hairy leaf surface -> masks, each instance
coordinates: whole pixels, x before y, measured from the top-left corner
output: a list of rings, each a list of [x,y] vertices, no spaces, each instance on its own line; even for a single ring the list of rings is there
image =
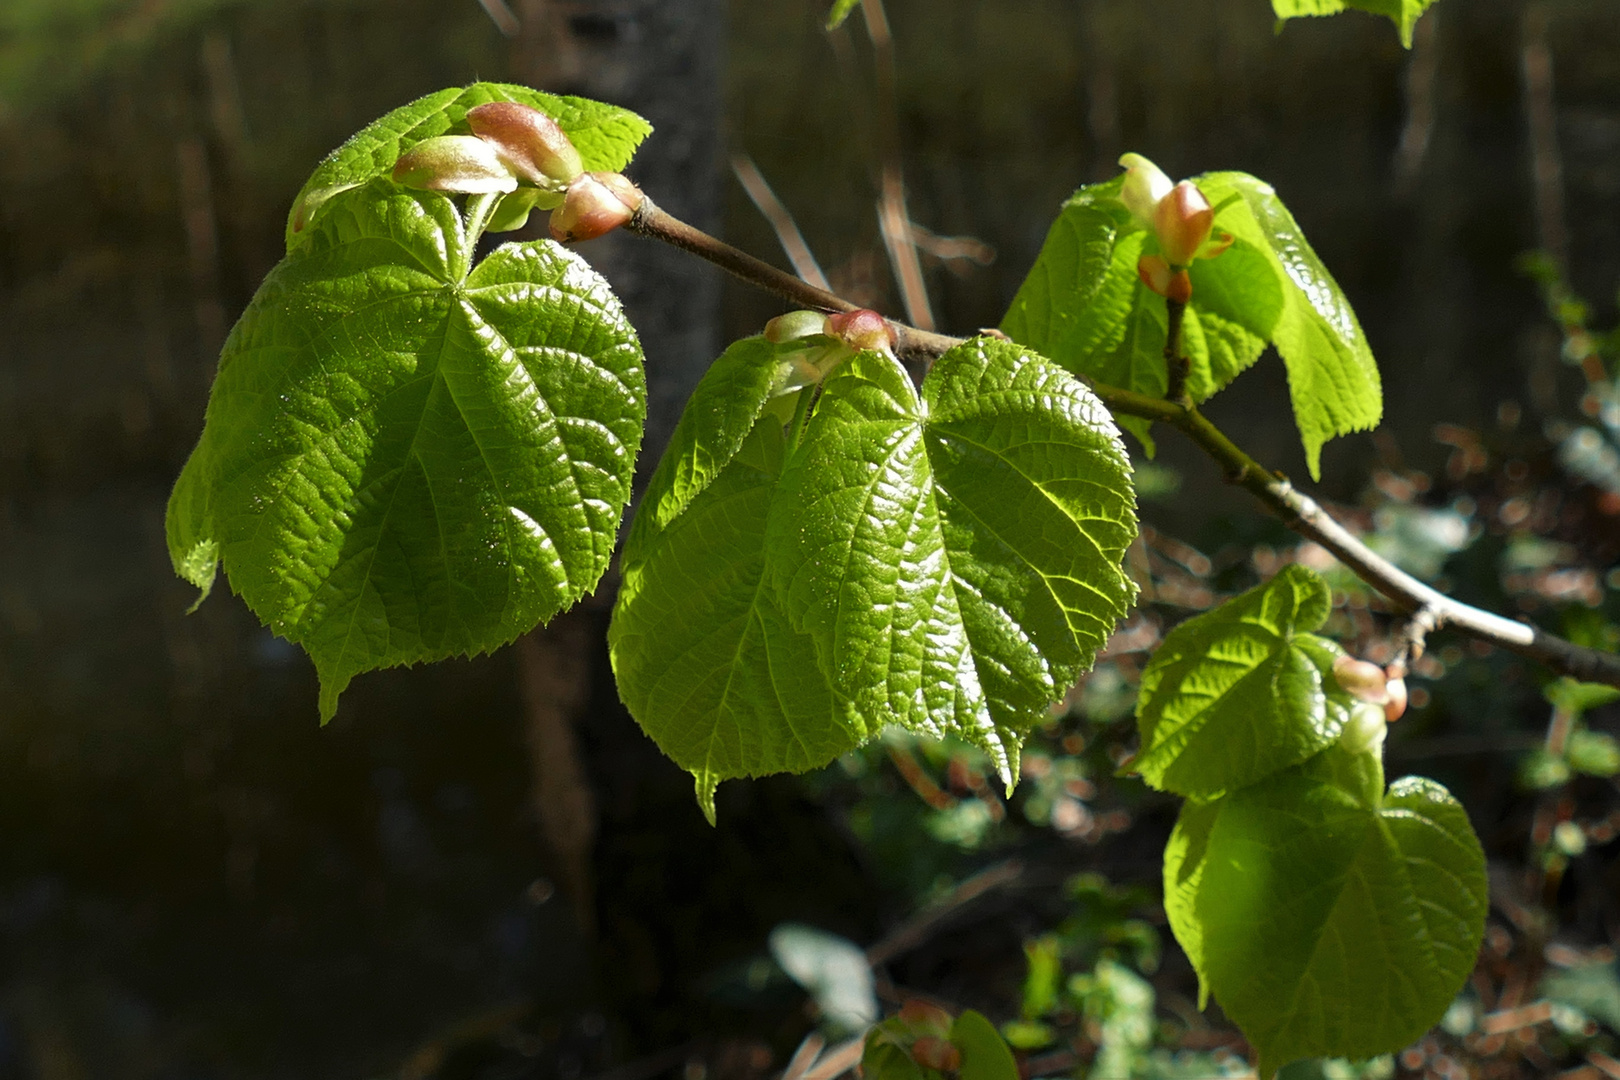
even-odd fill
[[[1023,736],[1088,665],[1134,598],[1135,587],[1119,566],[1136,529],[1129,464],[1107,412],[1090,392],[1046,359],[1011,344],[980,338],[951,349],[934,365],[918,397],[903,369],[883,354],[863,353],[832,373],[798,449],[785,466],[769,524],[770,573],[785,611],[810,634],[829,681],[874,727],[893,722],[931,734],[956,733],[987,748],[1010,784]]]
[[[470,108],[493,101],[514,101],[540,109],[552,117],[573,142],[587,171],[621,171],[652,128],[644,119],[629,110],[583,98],[552,95],[514,84],[477,82],[465,87],[440,90],[392,111],[362,129],[324,159],[303,186],[293,204],[286,228],[286,242],[289,253],[301,241],[325,204],[336,193],[356,187],[378,177],[390,175],[399,156],[422,140],[446,134],[471,134],[463,118]]]
[[[1488,897],[1483,853],[1461,806],[1434,781],[1408,777],[1385,789],[1376,753],[1352,752],[1336,745],[1302,764],[1204,807],[1188,803],[1177,831],[1184,839],[1173,879],[1182,891],[1168,908],[1179,937],[1188,921],[1195,923],[1193,956],[1209,989],[1259,1052],[1262,1077],[1297,1057],[1365,1058],[1405,1047],[1441,1018],[1474,965]],[[1189,918],[1185,889],[1195,893]],[[1202,862],[1188,870],[1201,847]],[[1172,879],[1167,861],[1167,898]]]
[[[1352,8],[1387,17],[1393,21],[1400,33],[1403,44],[1408,48],[1412,46],[1413,29],[1417,21],[1436,0],[1272,0],[1273,9],[1279,19],[1337,14]]]
[[[1166,636],[1143,673],[1137,715],[1142,747],[1132,765],[1151,785],[1186,796],[1208,797],[1239,788],[1304,761],[1338,739],[1348,717],[1348,706],[1330,671],[1340,649],[1311,633],[1327,620],[1332,598],[1326,583],[1312,571],[1297,565],[1286,567],[1269,582],[1178,626]]]
[[[593,589],[610,558],[646,413],[640,344],[605,282],[578,257],[550,241],[502,246],[475,268],[463,221],[450,199],[378,181],[333,199],[305,242],[270,273],[224,347],[203,434],[170,499],[167,535],[176,570],[206,592],[222,559],[233,587],[275,632],[306,647],[320,671],[322,718],[330,718],[350,677],[365,670],[489,651],[536,626]]]

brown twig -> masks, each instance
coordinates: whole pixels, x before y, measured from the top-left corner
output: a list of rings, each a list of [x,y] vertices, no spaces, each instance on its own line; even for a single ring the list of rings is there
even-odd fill
[[[1580,646],[1531,626],[1457,601],[1406,573],[1368,547],[1280,473],[1268,471],[1192,406],[1098,383],[1088,383],[1110,411],[1166,423],[1178,429],[1222,467],[1229,481],[1242,487],[1294,531],[1317,543],[1408,615],[1420,614],[1432,630],[1447,625],[1478,639],[1538,661],[1553,671],[1585,681],[1620,687],[1620,656]],[[753,284],[808,307],[826,311],[851,311],[857,306],[764,263],[670,216],[646,198],[627,228],[638,235],[664,240],[714,263]],[[963,340],[890,321],[899,336],[898,352],[904,357],[932,359]]]
[[[1185,406],[1191,404],[1186,395],[1186,381],[1190,371],[1190,360],[1183,355],[1182,344],[1184,319],[1186,308],[1185,302],[1166,298],[1167,318],[1167,332],[1164,353],[1168,374],[1165,400]]]

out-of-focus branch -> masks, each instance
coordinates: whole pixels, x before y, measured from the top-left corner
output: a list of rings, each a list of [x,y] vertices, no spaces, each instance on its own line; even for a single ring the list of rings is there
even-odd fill
[[[750,156],[743,153],[732,154],[731,163],[734,174],[755,206],[770,224],[789,261],[800,278],[820,289],[830,291],[830,285],[791,213],[776,195]]]

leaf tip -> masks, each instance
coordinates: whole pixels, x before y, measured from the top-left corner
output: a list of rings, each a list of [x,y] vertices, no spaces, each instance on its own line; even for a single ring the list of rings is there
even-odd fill
[[[710,827],[717,827],[717,817],[714,800],[720,777],[707,769],[694,772],[695,792],[698,803]]]
[[[335,716],[338,706],[340,697],[351,681],[351,675],[341,674],[316,662],[320,688],[318,701],[321,727],[325,727]]]

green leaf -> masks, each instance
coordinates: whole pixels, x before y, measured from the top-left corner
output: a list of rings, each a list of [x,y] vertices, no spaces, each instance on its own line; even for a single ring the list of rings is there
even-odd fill
[[[329,720],[351,676],[370,669],[490,651],[543,622],[593,589],[610,558],[645,417],[645,391],[640,344],[606,283],[577,256],[549,241],[503,246],[472,269],[473,242],[450,198],[378,181],[332,200],[304,243],[269,274],[224,347],[203,434],[170,499],[167,536],[176,571],[206,591],[221,558],[233,587],[276,633],[306,647],[322,676],[321,715]]]
[[[1156,249],[1156,242],[1134,224],[1118,197],[1121,179],[1081,189],[1065,206],[1000,327],[1011,339],[1035,349],[1077,374],[1156,397],[1167,389],[1165,301],[1139,282],[1136,267],[1142,254]],[[1258,359],[1279,320],[1285,302],[1281,278],[1268,251],[1241,237],[1217,260],[1198,260],[1190,271],[1195,288],[1183,324],[1183,354],[1189,362],[1188,394],[1195,403],[1207,400]],[[1154,452],[1148,421],[1122,417],[1120,422]]]
[[[1413,29],[1417,21],[1436,0],[1272,0],[1273,9],[1278,18],[1284,20],[1297,17],[1330,15],[1342,12],[1348,7],[1387,17],[1393,21],[1400,33],[1403,44],[1408,48],[1412,47]]]
[[[832,686],[875,727],[894,722],[933,735],[954,733],[987,748],[1010,786],[1023,737],[1085,669],[1133,600],[1136,587],[1119,567],[1136,528],[1128,460],[1107,412],[1090,392],[1046,359],[1008,343],[979,338],[950,350],[936,362],[919,395],[892,357],[863,352],[830,375],[803,439],[785,467],[769,525],[769,571],[784,609],[811,637]]]
[[[638,561],[637,549],[681,514],[696,496],[706,489],[736,455],[768,402],[779,367],[775,346],[758,335],[735,342],[710,367],[692,395],[641,500],[626,548],[626,561]]]
[[[1165,912],[1173,933],[1199,978],[1199,1009],[1206,1008],[1209,991],[1203,968],[1203,927],[1197,916],[1196,900],[1202,878],[1209,837],[1219,813],[1220,801],[1206,802],[1189,799],[1183,805],[1163,855],[1163,888]]]
[[[809,636],[792,628],[765,579],[765,523],[775,495],[784,452],[781,422],[766,415],[721,470],[658,528],[642,525],[642,518],[663,513],[671,502],[644,500],[622,560],[623,578],[609,633],[611,657],[622,700],[646,732],[673,761],[694,774],[700,805],[713,823],[715,788],[722,779],[790,770],[798,773],[819,767],[863,742],[875,729],[835,696],[821,670]],[[735,370],[717,364],[704,381],[730,386]],[[698,456],[678,449],[699,444],[677,436],[670,452],[682,461]],[[693,403],[714,398],[701,383]],[[667,475],[693,475],[685,466],[671,466]]]
[[[1311,475],[1320,478],[1319,449],[1330,438],[1377,425],[1382,408],[1379,376],[1364,335],[1349,304],[1269,185],[1241,173],[1210,173],[1195,179],[1217,211],[1216,228],[1233,234],[1235,243],[1217,258],[1196,260],[1189,271],[1194,289],[1184,320],[1182,353],[1189,363],[1187,394],[1196,404],[1210,398],[1255,362],[1267,343],[1275,344],[1288,369],[1292,401]],[[1066,203],[1000,328],[1014,340],[1042,352],[1076,374],[1152,396],[1162,396],[1167,386],[1165,301],[1140,284],[1136,268],[1141,255],[1156,251],[1156,242],[1133,221],[1119,198],[1122,178],[1082,189]],[[1123,423],[1152,451],[1146,422],[1126,419]]]
[[[1333,437],[1376,427],[1382,416],[1381,380],[1370,347],[1349,301],[1301,233],[1296,222],[1270,185],[1241,172],[1203,174],[1196,181],[1212,203],[1220,204],[1233,193],[1241,198],[1221,213],[1218,226],[1269,251],[1286,284],[1286,302],[1271,337],[1288,369],[1290,394],[1311,477],[1320,480],[1320,447]]]
[[[825,24],[827,30],[833,30],[841,25],[859,4],[862,0],[835,0],[830,10]]]
[[[1239,788],[1304,761],[1339,738],[1349,713],[1330,671],[1339,648],[1309,632],[1324,624],[1331,608],[1331,592],[1320,576],[1303,567],[1291,564],[1269,582],[1173,629],[1143,672],[1137,715],[1142,747],[1131,765],[1150,785],[1186,796],[1208,797]]]
[[[476,82],[466,87],[441,90],[396,109],[370,124],[328,155],[318,166],[295,198],[286,229],[286,243],[289,253],[301,242],[331,196],[390,173],[399,156],[420,141],[445,134],[471,134],[463,118],[469,109],[491,101],[508,100],[530,105],[552,116],[574,144],[587,171],[622,171],[652,127],[642,117],[622,108],[583,98],[551,95],[513,84]]]
[[[954,1020],[949,1038],[961,1052],[962,1061],[957,1073],[959,1080],[1018,1080],[1020,1073],[1011,1051],[995,1027],[985,1016],[973,1010],[965,1010]]]
[[[1487,899],[1484,855],[1461,807],[1438,783],[1407,777],[1384,790],[1377,755],[1334,746],[1297,767],[1229,795],[1215,804],[1194,886],[1194,940],[1201,974],[1223,1008],[1259,1052],[1261,1076],[1298,1057],[1364,1058],[1401,1049],[1441,1018],[1475,964]],[[1192,881],[1185,856],[1175,875],[1179,882]],[[1176,922],[1187,921],[1185,901],[1178,901]],[[1185,830],[1191,837],[1203,826],[1201,820]]]
[[[1620,700],[1620,688],[1598,683],[1582,683],[1568,676],[1553,681],[1544,688],[1544,695],[1550,704],[1577,717],[1588,711]]]

